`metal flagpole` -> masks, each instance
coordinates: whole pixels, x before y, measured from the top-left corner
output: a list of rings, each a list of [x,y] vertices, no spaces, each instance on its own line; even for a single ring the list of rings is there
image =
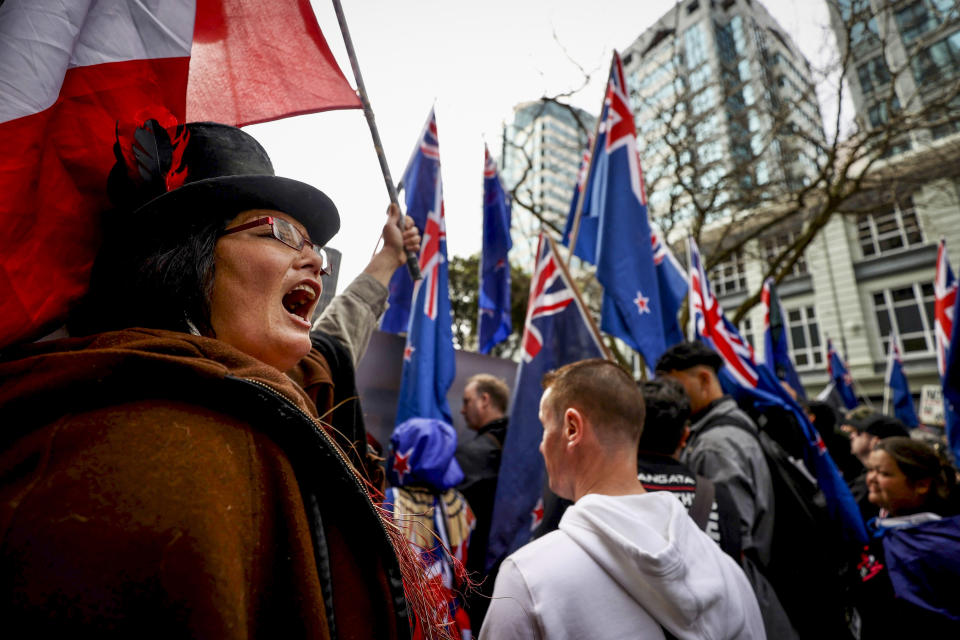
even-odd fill
[[[614,63],[615,57],[611,57],[610,69],[608,72],[608,80],[604,90],[604,97],[601,106],[601,110],[596,123],[593,138],[590,149],[590,156],[587,164],[584,184],[578,195],[578,200],[571,232],[569,244],[569,253],[567,263],[568,269],[574,255],[579,232],[579,228],[581,221],[586,189],[589,184],[590,173],[596,156],[596,148],[602,121],[603,111],[606,101],[607,90],[609,86],[609,79],[614,67]]]
[[[399,200],[397,190],[391,176],[370,103],[365,88],[355,52],[340,1],[332,0],[357,86],[357,90],[371,134],[391,203],[399,206]],[[408,271],[411,277],[415,281],[421,278],[417,254],[407,249],[406,254]],[[404,220],[405,216],[401,216],[398,224],[402,232],[404,228]]]

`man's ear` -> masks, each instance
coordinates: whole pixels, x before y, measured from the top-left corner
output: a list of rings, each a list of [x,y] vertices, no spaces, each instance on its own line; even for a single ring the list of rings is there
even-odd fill
[[[705,389],[708,388],[712,380],[713,374],[712,370],[705,366],[701,366],[696,369],[696,378],[700,385],[701,389]]]
[[[563,430],[562,434],[568,447],[575,446],[580,443],[584,435],[584,418],[582,413],[574,407],[569,407],[564,413]]]

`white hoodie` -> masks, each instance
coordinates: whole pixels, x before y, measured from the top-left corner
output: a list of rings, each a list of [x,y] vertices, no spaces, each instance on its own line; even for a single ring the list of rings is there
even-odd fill
[[[480,636],[481,640],[496,640],[516,638],[570,639],[663,638],[662,625],[679,639],[761,639],[765,637],[761,615],[750,584],[740,568],[691,520],[682,504],[673,496],[659,491],[640,495],[618,496],[587,494],[565,512],[558,529],[518,550],[503,562]]]

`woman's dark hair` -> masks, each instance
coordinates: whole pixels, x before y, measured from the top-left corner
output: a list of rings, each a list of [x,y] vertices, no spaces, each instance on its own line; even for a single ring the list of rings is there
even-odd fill
[[[68,321],[68,329],[72,335],[84,335],[132,327],[156,328],[190,333],[194,329],[202,335],[213,336],[210,318],[210,302],[214,272],[214,250],[218,237],[229,219],[198,214],[202,221],[186,227],[181,224],[165,229],[163,220],[154,220],[152,225],[106,224],[105,228],[109,230],[93,267],[88,293],[72,313]],[[121,213],[113,212],[106,216],[120,217]]]
[[[926,503],[923,508],[944,515],[951,515],[955,510],[956,497],[955,493],[956,481],[956,474],[952,465],[930,446],[920,441],[907,437],[896,436],[881,439],[873,450],[882,451],[891,457],[905,477],[913,484],[919,481],[929,479],[930,487]]]
[[[682,438],[684,429],[688,422],[691,410],[688,397],[683,387],[677,382],[668,378],[658,378],[640,383],[646,407],[646,414],[638,448],[639,450],[671,455],[675,452]]]

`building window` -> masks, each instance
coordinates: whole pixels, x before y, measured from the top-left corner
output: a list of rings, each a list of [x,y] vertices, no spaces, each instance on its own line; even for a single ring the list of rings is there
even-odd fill
[[[772,267],[777,264],[777,260],[781,253],[795,242],[799,235],[799,231],[787,231],[763,238],[760,243],[762,255],[768,265]],[[801,255],[793,266],[787,277],[800,276],[808,273],[805,257]]]
[[[906,354],[934,354],[935,346],[933,329],[934,299],[934,288],[932,283],[915,283],[905,287],[878,291],[873,294],[874,305],[878,328],[884,354],[888,353],[890,336],[895,333],[899,338],[901,353]]]
[[[790,353],[795,364],[798,369],[809,369],[818,367],[823,365],[824,357],[815,310],[813,306],[805,306],[786,310]]]
[[[868,118],[871,126],[875,128],[879,128],[888,124],[890,119],[891,114],[896,115],[900,112],[900,105],[897,97],[893,96],[889,103],[889,109],[887,101],[882,101],[875,104],[868,109]]]
[[[865,63],[857,68],[857,73],[861,89],[864,94],[872,93],[876,89],[890,82],[890,73],[883,56],[879,55],[869,60]]]
[[[955,76],[960,68],[960,30],[944,39],[918,51],[916,55],[911,58],[911,65],[915,81],[921,86],[941,80],[947,80]]]
[[[890,205],[885,211],[859,215],[857,224],[859,244],[864,258],[878,256],[923,244],[923,236],[911,197],[907,198],[903,203]]]
[[[713,267],[708,275],[709,279],[713,286],[715,295],[721,296],[746,289],[746,277],[743,256],[741,252],[737,251],[725,260]]]
[[[903,40],[905,44],[909,44],[949,20],[957,17],[957,7],[954,0],[923,0],[911,4],[901,9],[895,13],[895,18]]]
[[[704,40],[703,32],[699,23],[688,28],[684,33],[684,43],[687,65],[688,69],[693,69],[706,60],[706,48]]]

